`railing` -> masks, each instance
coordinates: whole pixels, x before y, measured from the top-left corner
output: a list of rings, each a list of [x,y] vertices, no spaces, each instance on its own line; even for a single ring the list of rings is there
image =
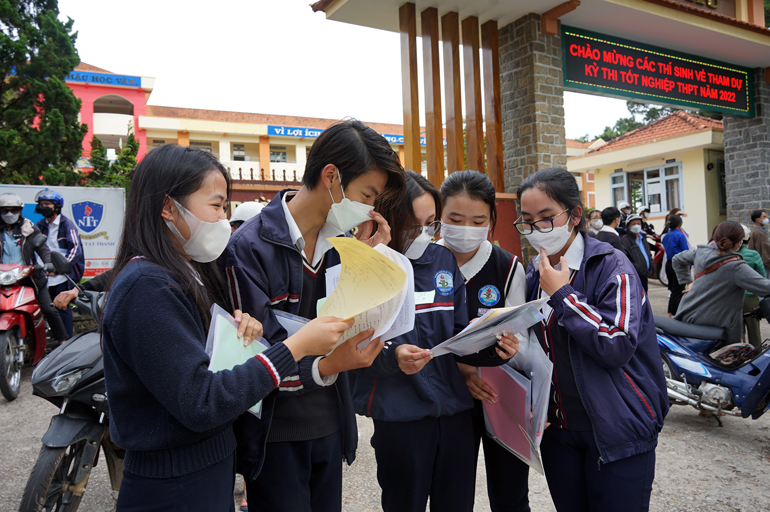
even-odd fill
[[[301,180],[302,176],[298,174],[296,169],[292,170],[282,169],[272,169],[266,170],[257,166],[251,166],[247,165],[239,166],[226,165],[232,179],[241,183],[268,184],[274,183],[277,184],[299,184]]]

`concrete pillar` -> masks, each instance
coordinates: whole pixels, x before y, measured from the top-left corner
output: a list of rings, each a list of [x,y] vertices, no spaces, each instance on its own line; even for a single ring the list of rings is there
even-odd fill
[[[269,136],[259,136],[259,166],[264,172],[265,180],[272,180],[270,157],[270,143]]]
[[[754,74],[755,106],[755,118],[749,118],[724,116],[724,128],[725,180],[728,219],[750,224],[750,213],[756,209],[766,209],[770,213],[770,85],[767,81],[770,76],[765,69],[755,69]]]
[[[179,131],[177,137],[177,141],[179,145],[184,146],[189,146],[190,144],[189,132],[185,131]]]
[[[231,150],[231,146],[229,140],[219,140],[219,160],[222,161],[228,162],[232,160]]]
[[[518,186],[524,178],[540,169],[552,167],[566,167],[565,123],[563,101],[562,52],[560,35],[548,36],[540,34],[540,15],[529,14],[499,30],[501,93],[501,105],[503,128],[503,148],[506,192],[515,193]]]

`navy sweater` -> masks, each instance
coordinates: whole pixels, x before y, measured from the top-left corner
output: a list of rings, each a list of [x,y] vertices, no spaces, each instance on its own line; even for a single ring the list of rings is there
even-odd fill
[[[231,424],[241,414],[275,389],[283,376],[295,374],[297,370],[292,354],[283,343],[276,344],[258,356],[231,370],[213,373],[208,370],[209,358],[205,351],[206,333],[193,298],[182,290],[180,281],[168,271],[144,259],[135,259],[126,265],[114,282],[107,302],[103,323],[104,372],[111,413],[110,432],[114,443],[126,449],[125,468],[132,473],[151,478],[177,477],[197,471],[220,461],[234,452],[236,443]]]

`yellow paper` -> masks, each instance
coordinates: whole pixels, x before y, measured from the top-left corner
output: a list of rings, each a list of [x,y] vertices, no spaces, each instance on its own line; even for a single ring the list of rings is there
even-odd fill
[[[392,299],[400,293],[406,280],[406,273],[389,259],[365,244],[353,238],[343,237],[336,237],[327,239],[340,254],[341,264],[341,273],[339,283],[318,312],[318,316],[334,316],[345,319],[351,318]]]

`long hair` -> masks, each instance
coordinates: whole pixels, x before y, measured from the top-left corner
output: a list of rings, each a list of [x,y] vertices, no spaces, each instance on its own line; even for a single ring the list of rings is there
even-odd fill
[[[745,234],[743,227],[738,222],[732,221],[724,221],[717,226],[713,232],[711,240],[716,244],[720,251],[721,254],[732,250],[736,247],[740,247],[743,241]]]
[[[389,247],[403,254],[408,248],[412,241],[406,238],[406,231],[417,222],[414,214],[413,201],[427,192],[433,197],[436,208],[436,220],[441,219],[442,203],[441,196],[436,188],[421,175],[408,169],[405,174],[405,190],[399,201],[385,205],[380,200],[376,206],[376,211],[380,212],[387,221],[391,229],[391,240]]]
[[[574,208],[583,206],[579,188],[573,175],[569,173],[566,169],[556,168],[549,168],[540,170],[526,178],[519,186],[517,193],[520,203],[523,193],[532,188],[536,188],[542,191],[551,199],[557,202],[565,209],[569,211],[569,216],[581,219],[576,227],[579,232],[585,233],[586,229],[586,223],[583,215],[577,216],[574,212]]]
[[[227,194],[229,199],[231,186],[230,178],[224,167],[212,154],[196,148],[180,146],[176,144],[167,144],[150,151],[135,169],[128,198],[123,229],[110,286],[129,262],[136,257],[141,257],[169,271],[181,282],[180,289],[193,297],[206,327],[210,321],[210,307],[213,302],[226,303],[225,282],[216,262],[202,263],[188,260],[173,242],[173,236],[161,216],[166,198],[171,197],[186,207],[189,195],[198,190],[211,172],[222,173],[227,183]]]
[[[481,201],[487,204],[490,210],[490,232],[494,232],[497,218],[496,205],[496,195],[495,190],[488,176],[482,172],[471,170],[463,170],[450,173],[441,186],[440,192],[444,203],[451,197],[465,193],[472,199]]]

